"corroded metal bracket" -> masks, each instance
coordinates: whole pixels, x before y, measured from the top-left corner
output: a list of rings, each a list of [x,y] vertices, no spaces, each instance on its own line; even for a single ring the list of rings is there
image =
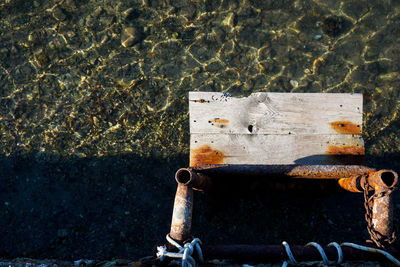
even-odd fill
[[[398,176],[396,172],[388,170],[382,170],[373,172],[368,175],[356,176],[349,178],[343,178],[339,180],[339,185],[346,190],[353,192],[364,192],[366,204],[365,204],[367,213],[366,218],[368,225],[368,229],[372,240],[380,247],[384,247],[391,244],[394,240],[393,219],[393,204],[391,194],[398,182]],[[368,197],[368,190],[374,190],[372,197]]]
[[[210,188],[215,177],[237,175],[249,177],[270,177],[283,176],[291,178],[316,179],[337,179],[340,186],[346,190],[352,192],[363,192],[367,185],[375,191],[376,198],[374,198],[372,212],[372,226],[374,231],[389,239],[393,234],[393,210],[390,192],[394,190],[398,181],[398,177],[397,173],[391,170],[378,170],[364,166],[358,165],[205,165],[179,169],[176,173],[175,178],[178,184],[175,200],[170,235],[175,240],[182,243],[190,237],[193,201],[193,189],[202,191]]]

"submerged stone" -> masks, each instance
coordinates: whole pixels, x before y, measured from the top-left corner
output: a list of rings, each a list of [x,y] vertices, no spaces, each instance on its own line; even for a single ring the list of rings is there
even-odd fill
[[[59,21],[64,21],[66,18],[67,17],[65,13],[61,8],[57,7],[53,10],[52,16],[53,14],[53,17]]]
[[[141,32],[135,28],[133,27],[128,27],[124,29],[121,36],[121,42],[122,46],[127,47],[133,46],[134,44],[138,43],[141,39]]]
[[[321,24],[323,32],[328,35],[334,37],[335,37],[344,33],[350,28],[351,24],[351,22],[350,22],[343,17],[335,16],[330,16],[326,18],[325,18]]]
[[[230,12],[231,13],[228,13],[224,19],[221,24],[221,26],[228,27],[234,27],[236,23],[236,18],[234,13]]]

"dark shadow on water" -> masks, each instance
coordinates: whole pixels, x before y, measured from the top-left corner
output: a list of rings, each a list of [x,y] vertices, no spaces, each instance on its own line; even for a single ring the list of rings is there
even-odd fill
[[[196,194],[193,218],[193,235],[202,237],[203,242],[215,244],[279,244],[285,240],[292,244],[302,245],[314,241],[326,244],[333,241],[340,242],[353,242],[363,244],[369,238],[364,217],[365,212],[363,194],[348,192],[339,187],[336,180],[279,179],[236,177],[232,176],[213,180],[214,187],[211,192]],[[346,158],[341,157],[339,161],[334,162],[330,161],[323,163],[328,164],[362,164],[379,169],[392,169],[398,172],[400,154],[386,154],[379,157],[366,157],[363,161],[360,157]],[[399,193],[394,192],[394,213],[395,229],[400,225],[396,214],[400,214],[400,205],[396,205],[400,197]],[[299,164],[311,164],[315,158],[310,157],[300,160]],[[321,158],[317,155],[318,165]]]
[[[323,244],[333,241],[342,241],[363,242],[367,236],[364,219],[363,195],[346,192],[339,187],[336,180],[278,179],[235,177],[215,180],[212,192],[205,194],[199,194],[195,201],[195,207],[193,217],[193,231],[195,236],[201,236],[206,243],[233,244],[279,244],[285,240],[291,244],[303,245],[311,241],[321,242]],[[199,210],[202,216],[198,217]]]
[[[397,153],[382,153],[381,155],[371,156],[366,157],[365,162],[366,165],[369,166],[379,169],[391,169],[399,173],[400,171],[400,152],[395,152]]]
[[[124,258],[136,258],[151,255],[154,244],[164,242],[165,234],[169,231],[169,227],[176,184],[173,178],[176,167],[184,165],[185,161],[180,158],[171,158],[163,160],[144,158],[128,155],[109,157],[80,159],[76,158],[67,159],[52,155],[37,154],[17,157],[4,157],[0,159],[0,181],[1,185],[0,204],[0,256],[10,258],[24,256],[38,258],[78,259],[83,258],[99,259]]]
[[[165,243],[165,236],[169,229],[176,184],[173,177],[178,168],[186,166],[188,155],[166,159],[140,158],[130,154],[97,158],[66,158],[38,153],[30,155],[0,158],[0,181],[1,185],[0,204],[0,257],[12,258],[16,257],[53,258],[72,260],[83,258],[98,259],[125,258],[135,259],[152,254],[155,244]],[[346,192],[338,187],[335,181],[297,180],[279,180],[247,179],[243,177],[231,177],[214,181],[215,187],[210,193],[195,192],[192,233],[208,244],[278,244],[285,240],[292,244],[304,244],[310,241],[316,241],[325,244],[332,241],[347,241],[363,243],[367,237],[362,194]],[[391,168],[397,171],[400,154],[388,154],[374,158],[368,158],[366,165],[379,168]],[[400,195],[394,193],[395,204]],[[395,214],[399,214],[399,207],[395,206]],[[399,222],[395,219],[396,229]]]

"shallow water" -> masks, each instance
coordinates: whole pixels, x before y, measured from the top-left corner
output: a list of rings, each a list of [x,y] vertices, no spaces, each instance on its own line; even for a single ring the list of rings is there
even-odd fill
[[[367,163],[374,166],[398,169],[400,140],[397,132],[399,128],[400,87],[400,1],[120,1],[37,1],[5,0],[0,3],[0,134],[1,180],[0,209],[1,217],[0,255],[6,257],[25,256],[73,259],[87,257],[91,258],[136,257],[149,255],[155,242],[162,242],[168,230],[174,192],[173,172],[189,163],[188,91],[220,91],[243,97],[254,92],[293,92],[364,93],[364,135]],[[235,210],[205,207],[208,200],[201,195],[201,210],[193,231],[207,240],[223,242],[278,242],[284,238],[292,238],[296,243],[307,242],[315,229],[323,235],[323,241],[339,236],[351,238],[354,231],[344,218],[352,220],[351,212],[341,215],[339,205],[346,206],[345,200],[337,204],[334,196],[322,194],[320,203],[311,200],[309,213],[297,222],[264,234],[261,223],[253,223],[239,229],[232,221],[235,217]],[[287,221],[296,221],[301,212],[284,201],[270,213],[256,212],[254,220],[269,220],[271,225],[279,225],[281,216]],[[354,223],[361,240],[366,237],[362,217],[362,196],[345,196],[354,203],[352,212],[357,212],[361,222]],[[248,205],[254,205],[253,210],[269,205],[268,199],[246,202],[237,203],[241,211],[246,212]],[[297,232],[297,223],[308,229],[302,233]],[[327,229],[314,225],[318,222],[329,225]],[[252,234],[236,238],[243,230]]]

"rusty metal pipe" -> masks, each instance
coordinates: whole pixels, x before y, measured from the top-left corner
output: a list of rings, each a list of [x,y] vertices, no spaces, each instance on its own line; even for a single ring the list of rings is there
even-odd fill
[[[203,165],[190,168],[194,171],[208,176],[232,175],[245,176],[284,176],[294,178],[325,179],[333,179],[348,178],[359,175],[367,175],[376,171],[375,169],[359,165]]]
[[[390,240],[393,234],[393,204],[391,195],[391,191],[393,191],[398,181],[398,177],[397,173],[391,170],[379,170],[371,173],[367,176],[358,176],[340,179],[338,182],[341,187],[352,192],[364,192],[365,188],[367,184],[375,191],[372,200],[372,225],[373,231],[370,232],[372,241],[377,239],[373,236],[373,232],[376,232],[383,236],[385,240]]]
[[[393,203],[392,199],[390,195],[383,195],[383,196],[375,198],[373,202],[372,215],[372,224],[375,231],[379,233],[388,240],[392,237],[393,231]]]
[[[368,174],[368,176],[361,176],[359,175],[348,178],[341,178],[338,182],[341,187],[346,190],[352,192],[363,192],[364,190],[365,179],[367,179],[368,184],[374,189],[372,190],[379,191],[393,189],[397,183],[398,179],[397,173],[391,170],[378,170],[380,171],[375,171]]]
[[[394,188],[398,181],[398,177],[397,173],[391,170],[380,170],[370,174],[368,178],[368,183],[373,187],[375,191],[385,191]]]
[[[184,184],[184,185],[192,187],[193,189],[201,191],[209,189],[211,185],[211,180],[209,176],[204,175],[204,174],[193,171],[193,169],[189,168],[182,168],[177,171],[177,173],[176,171],[175,178],[178,184]]]
[[[190,186],[197,190],[206,190],[211,186],[212,178],[218,178],[235,176],[256,177],[278,177],[280,176],[292,178],[317,179],[333,179],[350,178],[368,175],[376,171],[375,169],[359,165],[232,165],[205,165],[179,169],[175,176],[177,182]]]
[[[206,260],[219,259],[232,260],[245,263],[246,262],[272,262],[284,260],[288,258],[284,249],[283,246],[277,245],[203,245],[202,248],[203,255]],[[386,261],[385,257],[379,254],[367,252],[348,247],[342,246],[343,258],[347,261]],[[301,261],[321,261],[321,256],[314,247],[308,247],[295,245],[291,246],[291,250],[296,260]],[[337,251],[334,247],[326,247],[323,248],[329,260],[336,261],[338,256]]]
[[[211,183],[211,178],[225,176],[267,177],[283,176],[293,178],[326,179],[340,179],[339,184],[348,190],[354,192],[361,192],[360,186],[365,183],[361,179],[368,179],[368,183],[373,187],[376,192],[383,193],[393,189],[397,183],[398,179],[397,173],[393,171],[385,170],[376,171],[375,169],[359,165],[204,165],[191,168],[186,168],[178,170],[175,177],[178,183],[178,188],[175,200],[173,216],[171,228],[171,237],[179,241],[183,241],[190,236],[193,194],[192,187],[201,190],[208,188]],[[389,236],[393,231],[392,223],[393,219],[392,212],[393,211],[390,194],[382,194],[382,197],[374,199],[373,208],[373,223],[375,230],[385,236]]]
[[[174,204],[170,233],[170,237],[177,241],[182,243],[184,241],[190,238],[191,234],[192,211],[193,207],[193,192],[192,188],[181,183],[178,183]]]
[[[398,182],[398,175],[394,171],[382,170],[372,174],[372,175],[368,177],[368,183],[374,188],[375,192],[375,196],[373,201],[372,216],[372,222],[374,230],[381,234],[381,235],[390,239],[393,233],[393,203],[392,198],[390,193]]]
[[[347,178],[343,178],[339,179],[338,183],[340,187],[350,192],[354,192],[358,193],[363,192],[364,188],[363,189],[363,185],[365,182],[366,176],[352,176],[354,177]]]

